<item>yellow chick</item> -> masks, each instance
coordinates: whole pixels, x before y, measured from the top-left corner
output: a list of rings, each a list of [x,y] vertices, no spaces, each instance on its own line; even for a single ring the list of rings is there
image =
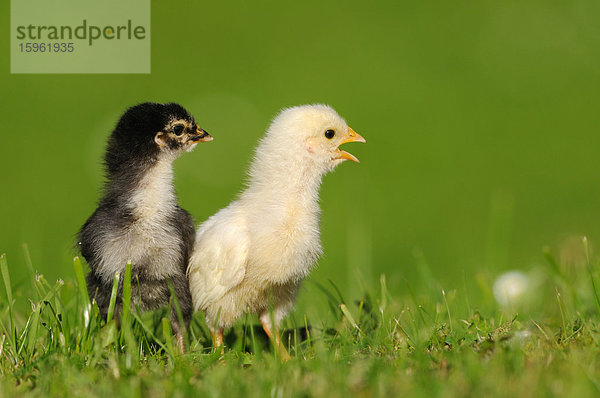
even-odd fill
[[[250,170],[247,187],[235,201],[211,217],[198,228],[194,248],[187,271],[194,308],[204,312],[215,347],[222,346],[223,330],[246,313],[257,313],[265,331],[280,353],[283,360],[289,359],[289,355],[275,333],[280,322],[293,307],[301,282],[310,272],[322,252],[320,241],[318,193],[323,176],[345,160],[359,162],[355,156],[338,148],[342,143],[367,141],[352,129],[331,107],[324,105],[305,105],[285,109],[273,120],[265,136],[258,144]]]

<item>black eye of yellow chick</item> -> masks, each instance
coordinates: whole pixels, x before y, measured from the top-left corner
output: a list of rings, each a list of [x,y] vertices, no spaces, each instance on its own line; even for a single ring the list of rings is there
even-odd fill
[[[331,129],[327,129],[325,133],[325,137],[328,139],[332,139],[335,135],[335,131]]]
[[[178,124],[173,127],[173,132],[178,136],[180,136],[182,134],[184,130],[184,126],[180,124]]]

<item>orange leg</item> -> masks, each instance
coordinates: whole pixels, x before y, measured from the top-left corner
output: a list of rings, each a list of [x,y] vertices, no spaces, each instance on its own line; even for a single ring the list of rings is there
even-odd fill
[[[283,343],[281,341],[278,334],[273,332],[271,327],[270,322],[263,320],[263,317],[261,317],[261,324],[265,332],[271,341],[275,345],[276,351],[280,354],[281,362],[286,362],[291,359],[291,358]]]
[[[213,349],[215,350],[221,347],[221,352],[222,356],[224,354],[223,333],[223,329],[219,329],[218,331],[214,332],[212,330],[210,331],[213,345]]]

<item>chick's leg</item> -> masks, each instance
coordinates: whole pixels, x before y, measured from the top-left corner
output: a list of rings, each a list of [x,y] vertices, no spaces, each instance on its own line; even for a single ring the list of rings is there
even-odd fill
[[[172,310],[172,320],[171,322],[173,326],[173,332],[176,342],[178,348],[181,353],[185,353],[186,351],[186,347],[184,330],[180,327],[178,320],[173,320],[173,308]]]
[[[185,334],[189,328],[190,321],[193,313],[193,308],[191,296],[188,285],[187,278],[183,274],[172,277],[173,288],[175,295],[172,299],[177,301],[183,322],[183,324],[181,324],[175,303],[173,301],[171,308],[171,322],[178,347],[182,353],[186,351],[185,338]]]
[[[263,328],[265,332],[271,341],[274,345],[276,350],[279,354],[283,363],[291,359],[289,354],[279,336],[278,330],[278,326],[281,320],[287,311],[283,314],[275,309],[272,317],[270,312],[268,311],[261,313],[259,317]],[[274,322],[271,321],[271,318],[275,318],[273,320]],[[273,322],[275,325],[274,327]]]
[[[211,328],[210,331],[211,337],[213,345],[213,349],[216,350],[220,347],[221,349],[221,354],[224,354],[223,333],[223,329],[221,328],[220,328],[215,331],[214,332]]]

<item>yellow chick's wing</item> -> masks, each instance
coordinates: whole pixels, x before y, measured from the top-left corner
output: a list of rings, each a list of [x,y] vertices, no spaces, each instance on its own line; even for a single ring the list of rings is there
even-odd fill
[[[249,242],[246,224],[243,218],[239,217],[229,208],[225,208],[210,218],[198,228],[194,251],[189,263],[188,272],[190,289],[194,303],[195,310],[205,310],[207,306],[219,300],[230,290],[242,282],[245,276],[248,253]]]

